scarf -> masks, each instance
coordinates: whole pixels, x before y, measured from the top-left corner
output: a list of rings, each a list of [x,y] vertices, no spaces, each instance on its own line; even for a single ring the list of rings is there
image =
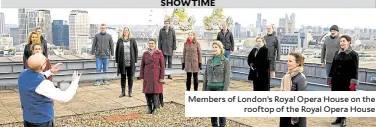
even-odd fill
[[[255,56],[256,58],[257,54],[261,47],[264,47],[262,46],[256,45],[254,48],[256,49],[255,54]]]
[[[190,40],[191,39],[187,38],[186,43],[190,45],[192,44],[193,40],[194,39]]]
[[[155,48],[153,49],[148,48],[148,53],[152,56],[155,50]]]
[[[281,82],[281,86],[280,90],[283,91],[291,91],[292,81],[292,77],[296,76],[298,74],[303,72],[303,67],[297,67],[293,69],[288,71],[283,77]]]
[[[351,45],[346,51],[342,48],[341,47],[338,53],[339,54],[343,52],[346,54],[349,54],[352,50]]]

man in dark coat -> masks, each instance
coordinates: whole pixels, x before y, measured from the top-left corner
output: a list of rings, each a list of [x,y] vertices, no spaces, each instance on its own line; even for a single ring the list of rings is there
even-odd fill
[[[234,38],[232,32],[228,30],[227,25],[226,23],[222,23],[222,27],[221,31],[217,34],[217,40],[221,42],[222,42],[223,45],[225,49],[225,56],[226,58],[230,58],[230,53],[231,55],[234,50]]]
[[[266,41],[266,45],[268,49],[269,53],[269,61],[270,77],[275,77],[275,63],[276,59],[278,62],[280,59],[280,47],[281,47],[277,37],[272,26],[271,25],[267,25],[267,35],[264,36],[264,40]]]
[[[35,32],[37,32],[39,34],[40,38],[40,40],[43,46],[43,51],[44,49],[43,54],[44,56],[48,58],[48,51],[47,42],[41,34],[42,31],[40,27],[36,27]]]
[[[171,68],[172,66],[172,57],[177,47],[176,46],[176,39],[175,30],[169,26],[170,22],[169,21],[165,21],[164,23],[164,27],[161,29],[160,29],[158,41],[158,49],[162,51],[164,56],[164,58],[167,63],[168,60],[168,65],[167,67],[165,62],[165,66],[168,68]]]

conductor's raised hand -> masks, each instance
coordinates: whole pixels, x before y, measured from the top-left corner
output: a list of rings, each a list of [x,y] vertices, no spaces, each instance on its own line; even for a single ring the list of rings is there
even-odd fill
[[[82,74],[83,73],[78,73],[78,71],[74,71],[72,77],[72,82],[77,82],[78,83]]]
[[[50,70],[52,73],[56,73],[57,72],[61,69],[60,66],[64,64],[62,63],[58,63],[54,65]]]

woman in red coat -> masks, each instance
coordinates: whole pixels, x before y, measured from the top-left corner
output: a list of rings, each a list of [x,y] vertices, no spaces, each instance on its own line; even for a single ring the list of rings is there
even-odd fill
[[[159,101],[158,97],[162,92],[163,94],[163,86],[165,69],[164,58],[163,54],[160,50],[156,49],[156,42],[154,39],[150,39],[152,40],[149,40],[149,50],[145,51],[142,57],[140,71],[140,78],[143,83],[143,93],[145,94],[147,101],[148,109],[148,113],[150,114],[154,114],[156,113],[156,109],[159,108]]]

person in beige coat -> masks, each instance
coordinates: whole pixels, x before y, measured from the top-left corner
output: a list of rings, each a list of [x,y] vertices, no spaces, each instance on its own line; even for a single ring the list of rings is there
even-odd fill
[[[190,91],[191,87],[191,80],[193,74],[194,82],[194,91],[198,91],[198,73],[201,69],[202,71],[202,56],[200,44],[196,39],[196,34],[193,32],[189,32],[188,37],[186,41],[186,43],[184,43],[183,55],[182,66],[182,70],[185,70],[187,73],[186,90],[189,91]]]

